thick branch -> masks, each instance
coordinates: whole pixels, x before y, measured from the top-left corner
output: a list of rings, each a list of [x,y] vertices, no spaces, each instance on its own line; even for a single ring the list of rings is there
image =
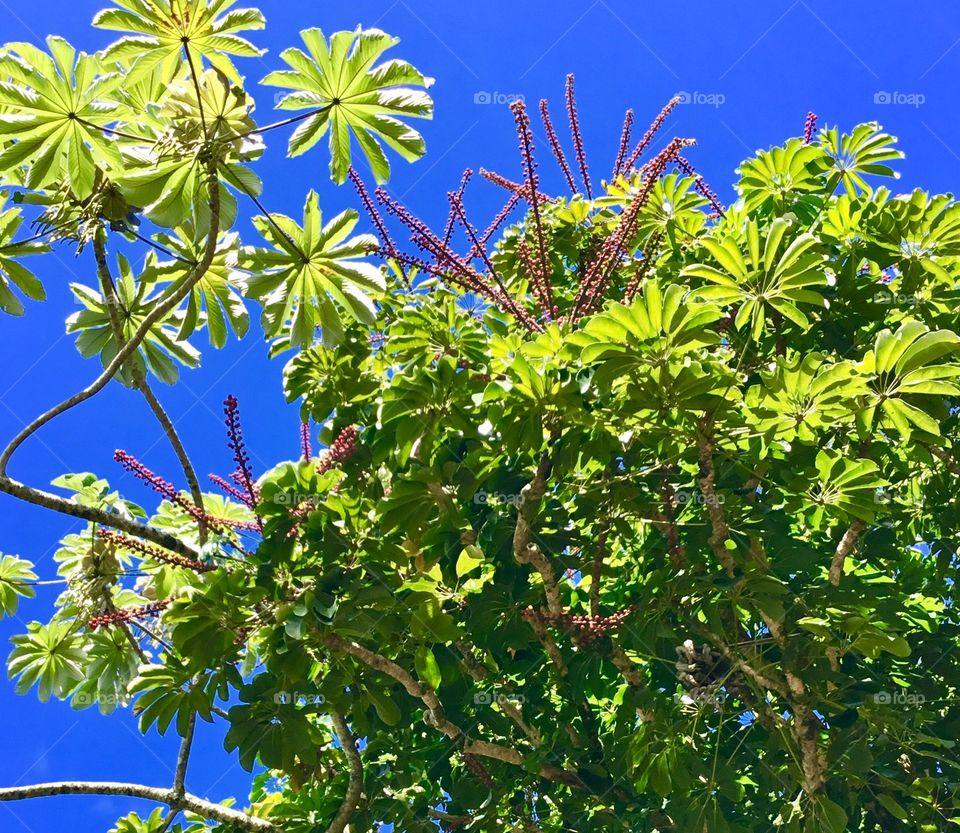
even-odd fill
[[[93,795],[124,796],[143,799],[171,806],[178,805],[207,819],[233,825],[249,831],[275,831],[274,826],[270,822],[188,794],[178,798],[171,789],[152,787],[136,784],[112,782],[73,782],[66,781],[0,789],[0,802],[16,801],[41,797],[72,795]]]
[[[698,433],[697,440],[700,467],[699,478],[700,489],[709,517],[712,531],[709,539],[709,543],[717,558],[729,576],[733,576],[735,572],[735,562],[726,546],[726,542],[729,538],[729,528],[715,486],[716,478],[713,457],[714,445],[712,440],[702,428]]]
[[[866,524],[859,518],[852,522],[839,543],[833,557],[829,573],[830,583],[834,586],[839,586],[842,578],[846,559],[854,549],[860,537],[866,528]]]
[[[118,514],[73,502],[53,494],[29,487],[4,475],[0,475],[0,491],[29,503],[67,515],[89,521],[139,537],[193,560],[199,560],[200,554],[172,535]]]
[[[540,575],[543,583],[549,611],[555,615],[563,614],[563,605],[555,572],[549,560],[536,543],[531,540],[533,534],[531,524],[546,490],[548,477],[552,466],[549,454],[545,452],[541,457],[534,479],[523,488],[519,497],[518,514],[513,540],[514,557],[518,563],[532,566]]]
[[[362,764],[355,737],[347,725],[343,716],[335,710],[331,710],[331,717],[336,734],[348,762],[349,772],[349,784],[343,801],[335,817],[327,828],[326,833],[343,833],[357,807],[362,794],[363,782],[363,773]]]

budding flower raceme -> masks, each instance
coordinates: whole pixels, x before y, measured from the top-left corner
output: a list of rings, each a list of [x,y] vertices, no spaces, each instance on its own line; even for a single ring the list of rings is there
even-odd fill
[[[357,440],[359,436],[359,430],[354,426],[349,426],[343,429],[317,464],[317,472],[318,476],[338,467],[355,454],[357,447]]]
[[[88,621],[88,627],[92,630],[113,625],[128,624],[147,617],[155,615],[168,608],[173,600],[164,600],[143,606],[94,617]]]
[[[804,135],[804,144],[811,144],[813,140],[818,120],[817,114],[811,111],[810,111],[807,116],[805,124]]]
[[[191,570],[200,573],[210,572],[218,569],[217,565],[205,563],[190,559],[180,555],[168,552],[158,547],[113,531],[98,529],[96,534],[101,538],[115,545],[137,552],[147,557],[161,562]]]

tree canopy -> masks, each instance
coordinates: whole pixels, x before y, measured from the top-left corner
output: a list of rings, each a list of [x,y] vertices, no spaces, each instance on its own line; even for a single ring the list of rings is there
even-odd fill
[[[890,191],[901,152],[879,124],[815,128],[744,161],[728,207],[687,160],[691,139],[659,137],[674,98],[638,139],[628,112],[609,178],[590,178],[571,75],[565,92],[571,156],[544,101],[538,110],[560,177],[546,181],[525,103],[513,104],[520,154],[517,173],[478,172],[505,200],[502,211],[478,224],[464,207],[472,170],[449,196],[449,221],[434,230],[383,189],[369,190],[361,166],[380,184],[390,175],[388,152],[414,162],[426,149],[409,119],[431,117],[430,78],[388,52],[398,40],[378,30],[306,31],[261,84],[286,89],[277,106],[298,115],[260,126],[239,62],[261,52],[247,36],[266,25],[261,13],[226,0],[117,0],[93,24],[122,34],[107,50],[88,56],[59,38],[0,49],[0,307],[14,316],[45,296],[29,262],[63,244],[89,254],[90,283],[69,286],[83,308],[65,323],[80,353],[103,364],[94,381],[34,419],[0,453],[0,492],[89,523],[61,541],[55,557],[64,590],[50,619],[15,637],[7,666],[18,691],[107,712],[131,707],[143,733],[175,733],[183,739],[172,786],[70,781],[0,789],[0,801],[68,794],[146,797],[159,808],[118,820],[111,833],[394,831],[634,831],[700,833],[946,832],[959,825],[956,585],[958,542],[960,209],[951,196]],[[172,384],[208,350],[248,336],[253,303],[270,353],[286,357],[281,390],[303,421],[300,458],[253,471],[235,397],[224,400],[226,470],[206,491],[152,383]],[[121,496],[103,473],[64,473],[49,492],[10,477],[11,457],[42,426],[117,382],[146,399],[181,464],[173,482],[119,449],[114,462],[145,487]],[[268,211],[256,166],[269,132],[290,129],[289,155],[311,152],[327,137],[331,179],[354,184],[358,208],[324,207],[313,190],[296,219]],[[222,724],[225,747],[251,774],[250,794],[221,804],[189,793],[188,763],[197,719]],[[39,577],[26,559],[0,556],[0,614],[15,614]],[[252,233],[237,217],[241,200],[256,207]]]

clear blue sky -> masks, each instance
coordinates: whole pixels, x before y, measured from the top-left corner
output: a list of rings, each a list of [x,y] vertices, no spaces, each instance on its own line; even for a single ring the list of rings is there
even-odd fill
[[[960,70],[960,15],[955,0],[923,0],[909,5],[891,0],[755,0],[748,2],[639,3],[635,0],[495,0],[461,3],[420,0],[355,0],[345,3],[262,0],[269,28],[253,38],[269,51],[260,62],[247,59],[240,68],[252,82],[279,66],[277,52],[298,42],[297,31],[312,25],[328,30],[375,25],[403,38],[397,52],[435,78],[436,120],[424,126],[429,155],[413,167],[397,163],[391,189],[427,219],[442,223],[447,197],[465,166],[485,166],[518,178],[515,133],[502,97],[521,95],[532,105],[547,96],[560,117],[565,74],[575,72],[588,154],[596,177],[609,175],[625,108],[634,107],[641,130],[674,93],[686,91],[695,102],[678,108],[663,134],[696,137],[700,145],[689,156],[724,200],[730,200],[735,166],[747,154],[801,133],[807,110],[817,111],[823,123],[849,125],[876,119],[901,140],[907,155],[899,188],[950,192],[960,177],[960,125],[956,78]],[[12,684],[0,679],[5,748],[0,760],[0,786],[68,778],[130,780],[165,786],[172,778],[175,738],[140,737],[129,714],[110,718],[14,695]],[[238,395],[255,464],[263,468],[297,453],[297,414],[283,403],[280,380],[282,360],[268,362],[256,327],[247,340],[217,353],[205,348],[203,369],[187,373],[178,389],[160,391],[202,472],[231,470],[223,438],[220,403],[229,392]],[[99,368],[80,359],[64,330],[63,319],[75,310],[68,282],[94,283],[92,262],[62,247],[39,263],[50,301],[31,305],[25,318],[0,320],[0,434],[4,442],[35,414],[87,383]],[[151,496],[120,475],[110,456],[116,447],[127,449],[156,470],[175,474],[175,464],[137,396],[116,386],[48,427],[15,457],[10,474],[41,486],[66,471],[96,471],[148,504]],[[110,34],[89,29],[89,21],[105,0],[0,0],[4,39],[40,42],[46,34],[60,34],[90,52],[110,42]],[[274,133],[259,171],[267,182],[265,200],[271,209],[296,214],[309,187],[317,187],[327,212],[357,203],[351,190],[330,185],[323,151],[293,162],[284,158],[285,137]],[[0,831],[46,833],[68,826],[75,833],[102,833],[134,804],[126,799],[64,798],[0,805]],[[45,578],[54,575],[52,556],[58,538],[78,525],[2,497],[0,550],[35,560]],[[223,727],[203,727],[191,769],[190,790],[217,799],[235,792],[243,800],[249,777],[222,751]],[[0,643],[32,619],[47,619],[54,596],[51,591],[22,606],[19,619],[0,622]],[[466,200],[483,220],[500,195],[481,185]],[[262,121],[270,121],[271,90],[255,91]],[[545,153],[541,156],[548,188],[557,183]]]

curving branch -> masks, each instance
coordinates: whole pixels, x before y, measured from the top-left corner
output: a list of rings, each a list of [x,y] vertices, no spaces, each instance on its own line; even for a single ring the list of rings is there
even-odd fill
[[[320,635],[320,642],[329,648],[352,656],[371,668],[388,676],[400,683],[410,696],[423,702],[427,709],[426,722],[460,745],[463,754],[489,758],[517,766],[525,766],[525,758],[519,751],[505,746],[469,738],[465,732],[446,718],[442,705],[434,690],[421,684],[408,671],[392,661],[352,641],[333,634]],[[548,765],[540,764],[538,771],[542,778],[570,786],[582,786],[582,782],[575,772]]]
[[[228,824],[249,831],[276,831],[274,825],[267,820],[249,815],[189,794],[177,796],[174,790],[137,784],[114,782],[83,782],[64,781],[0,789],[0,803],[43,797],[73,795],[90,795],[123,796],[148,800],[172,807],[177,806],[210,820]]]
[[[119,348],[112,361],[90,385],[43,413],[22,429],[10,442],[0,456],[0,476],[5,476],[10,459],[22,443],[42,427],[58,416],[96,395],[111,381],[138,348],[153,326],[164,318],[184,300],[209,269],[215,257],[219,232],[221,209],[218,170],[215,158],[210,160],[207,171],[209,197],[210,227],[203,255],[200,261],[177,288],[172,288],[166,299],[160,302],[145,316],[137,330],[125,345]]]
[[[343,801],[335,817],[327,828],[325,833],[343,833],[351,819],[359,803],[362,794],[363,784],[363,768],[355,737],[349,728],[342,714],[335,710],[331,710],[331,717],[336,735],[347,759],[349,770],[349,784]]]
[[[203,496],[195,470],[173,423],[154,393],[145,376],[137,365],[135,360],[131,359],[129,366],[132,379],[136,388],[140,391],[164,432],[180,464],[189,487],[194,504],[202,509],[203,505]],[[118,347],[122,347],[126,341],[118,312],[120,304],[114,280],[110,271],[102,227],[94,239],[94,249],[101,285],[107,304],[111,324]],[[204,544],[206,540],[207,524],[205,517],[198,518],[200,543]]]

